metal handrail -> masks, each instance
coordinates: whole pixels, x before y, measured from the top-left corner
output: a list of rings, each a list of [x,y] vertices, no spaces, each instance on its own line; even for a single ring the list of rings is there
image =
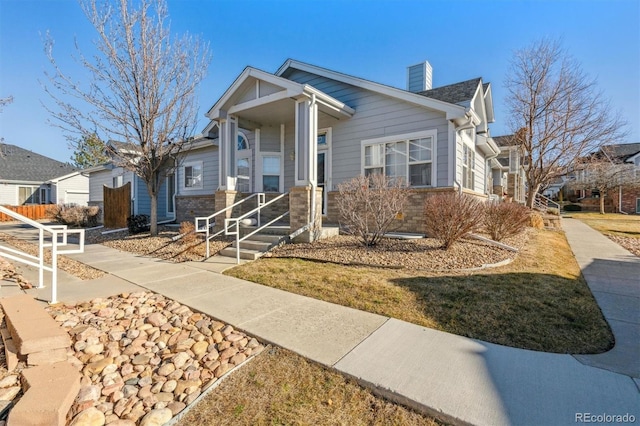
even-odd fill
[[[21,222],[31,226],[39,230],[39,245],[38,256],[29,255],[28,253],[0,245],[0,254],[5,257],[31,266],[37,267],[39,271],[38,280],[38,288],[44,288],[44,270],[51,272],[52,276],[51,281],[51,294],[50,303],[57,303],[57,258],[58,254],[71,254],[84,252],[84,229],[67,229],[67,225],[51,225],[47,226],[28,218],[0,205],[0,212],[5,214]],[[79,249],[59,249],[59,247],[66,246],[68,242],[68,234],[79,234]],[[44,248],[51,247],[51,266],[44,265]],[[51,234],[51,242],[45,242],[45,232]],[[62,241],[59,241],[61,236]]]
[[[259,204],[261,199],[264,200],[265,193],[254,193],[249,196],[206,217],[195,217],[195,233],[206,232],[205,241],[206,249],[206,253],[205,257],[208,259],[210,255],[209,241],[224,232],[226,235],[226,226],[220,231],[214,234],[210,234],[210,229],[215,223],[215,219],[212,224],[211,220],[216,216],[229,210],[257,196],[258,198],[258,202]],[[205,228],[200,227],[199,222],[205,220]]]
[[[232,235],[236,237],[236,258],[238,265],[240,262],[240,242],[255,234],[261,230],[281,219],[289,214],[288,211],[274,219],[263,225],[260,224],[260,210],[265,207],[279,200],[288,195],[288,193],[284,193],[265,203],[259,203],[258,207],[236,218],[225,218],[224,230],[226,235]],[[241,238],[239,228],[240,221],[254,214],[254,213],[258,213],[258,223],[257,221],[258,228]],[[234,231],[227,231],[233,227]]]
[[[555,205],[555,207],[558,211],[559,214],[561,209],[560,204],[539,193],[537,193],[534,198],[535,206],[545,211],[548,209],[548,205],[551,204]],[[544,200],[544,203],[540,200]]]

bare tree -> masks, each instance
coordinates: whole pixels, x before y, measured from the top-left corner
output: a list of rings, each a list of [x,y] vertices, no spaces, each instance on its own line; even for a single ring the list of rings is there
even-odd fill
[[[13,102],[13,96],[11,96],[4,98],[0,98],[0,112],[2,112],[4,107],[5,106]],[[2,148],[2,145],[4,141],[4,138],[0,136],[0,158],[4,157],[4,152]]]
[[[574,189],[591,190],[597,190],[599,193],[599,208],[600,214],[605,214],[605,200],[607,196],[615,190],[621,187],[625,188],[640,187],[640,176],[636,176],[636,170],[633,163],[622,163],[611,156],[606,147],[602,147],[600,151],[580,159],[574,168],[575,180],[571,182],[569,186]]]
[[[356,236],[365,247],[375,246],[395,222],[398,214],[401,213],[408,199],[408,189],[402,179],[391,179],[379,174],[367,176],[361,175],[338,185],[339,196],[337,198],[338,209],[342,224],[346,226],[346,231]]]
[[[609,103],[597,89],[595,80],[589,78],[574,59],[563,50],[558,42],[541,40],[515,53],[505,84],[508,91],[507,103],[509,110],[509,123],[515,135],[516,143],[523,147],[528,191],[526,205],[532,207],[536,193],[553,179],[561,174],[580,157],[603,144],[623,138],[625,122],[616,114],[612,115]]]
[[[60,69],[53,55],[53,39],[46,40],[46,51],[54,72],[47,74],[52,87],[44,87],[57,104],[57,109],[47,108],[54,119],[53,123],[67,132],[71,145],[95,134],[102,140],[114,140],[134,147],[136,155],[130,155],[132,150],[122,153],[115,150],[112,156],[115,164],[133,172],[145,182],[151,201],[151,235],[157,235],[157,199],[162,180],[175,166],[176,155],[183,149],[195,127],[197,114],[196,89],[204,77],[210,58],[208,47],[199,40],[188,35],[177,37],[170,33],[167,8],[164,0],[120,0],[116,2],[105,0],[80,0],[83,11],[97,32],[97,38],[94,43],[97,53],[85,56],[77,46],[78,62],[90,77],[88,83],[78,82]]]

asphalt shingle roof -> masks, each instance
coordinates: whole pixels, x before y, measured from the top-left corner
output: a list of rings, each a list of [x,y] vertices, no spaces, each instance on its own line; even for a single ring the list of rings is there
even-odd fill
[[[449,103],[456,104],[471,100],[475,94],[481,79],[482,78],[476,78],[470,80],[436,88],[426,91],[418,92],[420,95]]]
[[[2,153],[0,156],[0,180],[10,180],[23,181],[44,182],[76,171],[77,169],[70,165],[10,144],[1,144],[0,149]]]
[[[505,147],[515,145],[515,143],[513,135],[505,135],[501,136],[496,136],[492,137],[492,138],[496,144],[500,147]]]
[[[624,161],[636,154],[640,152],[640,143],[631,143],[627,144],[618,144],[606,145],[602,147],[610,157]]]

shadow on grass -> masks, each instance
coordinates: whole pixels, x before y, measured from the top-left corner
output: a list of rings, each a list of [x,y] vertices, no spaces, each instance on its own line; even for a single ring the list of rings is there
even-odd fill
[[[413,293],[424,317],[432,319],[442,331],[509,346],[556,353],[600,353],[608,350],[613,346],[614,340],[612,333],[588,287],[582,279],[573,280],[549,274],[515,273],[498,274],[491,273],[459,276],[391,278],[390,282]]]

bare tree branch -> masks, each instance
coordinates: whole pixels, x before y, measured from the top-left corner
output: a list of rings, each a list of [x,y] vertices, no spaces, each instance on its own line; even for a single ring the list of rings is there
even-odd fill
[[[115,164],[135,173],[145,182],[151,199],[151,234],[157,234],[157,197],[162,177],[171,172],[175,164],[176,155],[181,151],[194,131],[197,119],[196,89],[204,77],[210,58],[208,46],[190,35],[178,37],[171,33],[165,0],[142,0],[135,2],[139,6],[135,8],[132,0],[120,0],[116,3],[105,0],[81,0],[81,7],[98,34],[93,43],[96,49],[95,55],[85,56],[76,43],[77,61],[90,77],[88,81],[76,80],[61,70],[53,55],[54,40],[48,36],[45,42],[45,50],[53,69],[46,74],[50,85],[45,87],[56,107],[45,106],[53,119],[52,124],[64,130],[72,145],[95,135],[104,141],[119,141],[136,147],[137,154],[134,159],[126,153],[113,152]]]
[[[516,143],[522,146],[525,155],[526,173],[528,187],[527,206],[532,207],[535,194],[552,180],[566,171],[577,159],[601,145],[619,140],[625,136],[625,123],[618,114],[612,113],[610,104],[598,90],[595,80],[589,79],[576,61],[563,50],[558,42],[542,40],[514,53],[505,85],[508,91],[509,124],[515,135]]]

